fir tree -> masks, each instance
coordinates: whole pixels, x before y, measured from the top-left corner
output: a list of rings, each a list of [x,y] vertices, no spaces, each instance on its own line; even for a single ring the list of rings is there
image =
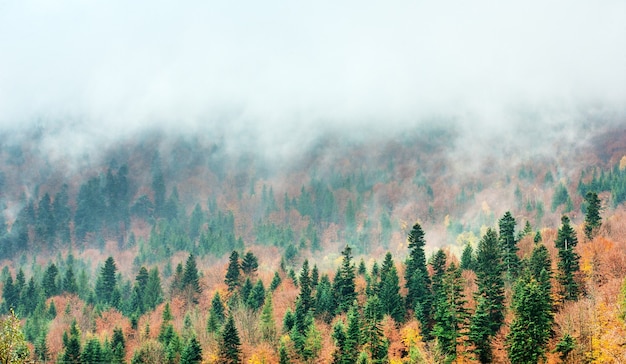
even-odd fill
[[[278,272],[275,272],[274,276],[270,284],[270,289],[272,292],[276,290],[280,284],[282,280]]]
[[[425,336],[428,336],[431,312],[431,291],[430,289],[431,283],[426,266],[426,260],[424,250],[425,242],[424,237],[424,233],[420,225],[416,223],[409,234],[408,238],[409,256],[406,262],[405,279],[405,285],[407,289],[406,303],[408,309],[413,309],[422,326],[422,330]]]
[[[194,254],[190,254],[186,262],[182,280],[182,290],[186,293],[193,303],[198,303],[198,297],[202,290],[199,283],[199,276]]]
[[[114,298],[116,297],[117,285],[116,274],[117,269],[113,257],[108,257],[104,265],[101,269],[100,275],[98,277],[95,288],[96,292],[96,296],[99,302],[110,305],[115,306]],[[118,290],[117,295],[120,295]]]
[[[314,310],[315,316],[323,320],[324,322],[329,323],[334,315],[335,310],[333,293],[332,292],[332,286],[329,278],[327,274],[323,274],[321,278],[316,290],[315,301],[315,308]]]
[[[340,312],[346,312],[351,307],[353,302],[356,297],[355,284],[355,268],[352,259],[351,248],[347,244],[345,248],[342,252],[343,259],[334,283],[333,289],[337,310]]]
[[[113,363],[124,363],[126,344],[125,337],[120,327],[116,327],[113,332],[113,336],[110,344],[112,356],[111,361]]]
[[[490,362],[492,357],[490,345],[490,338],[494,336],[500,328],[503,322],[504,316],[504,282],[502,276],[505,268],[503,265],[498,244],[498,238],[496,233],[493,229],[489,228],[480,242],[478,249],[476,268],[478,291],[476,295],[476,309],[471,321],[469,335],[470,339],[476,346],[476,352],[481,362]]]
[[[390,315],[397,323],[403,322],[405,313],[404,308],[404,304],[401,294],[400,296],[399,278],[390,253],[388,252],[385,259],[385,262],[390,261],[383,265],[384,269],[383,270],[384,274],[382,274],[379,294],[381,307],[383,312]],[[390,268],[386,268],[386,264],[388,264]]]
[[[465,247],[462,253],[460,265],[460,268],[464,270],[473,270],[475,265],[475,261],[473,249],[470,243],[468,242]]]
[[[64,351],[61,357],[61,362],[66,363],[81,363],[81,346],[80,333],[77,326],[76,320],[73,320],[70,327],[69,334],[66,330],[63,335],[63,343]]]
[[[228,287],[228,291],[231,292],[235,291],[240,284],[240,269],[239,256],[237,251],[232,251],[229,259],[229,263],[225,278],[225,282]]]
[[[369,353],[369,358],[371,363],[387,363],[387,357],[388,343],[384,336],[380,323],[382,319],[382,309],[380,301],[376,295],[368,299],[363,310],[363,343]]]
[[[81,360],[83,364],[99,364],[104,362],[103,354],[103,350],[100,342],[97,338],[93,337],[87,341],[81,355]]]
[[[153,310],[159,304],[163,301],[163,292],[160,279],[158,268],[154,267],[149,271],[148,278],[143,295],[143,304],[146,310]]]
[[[601,225],[601,218],[600,214],[601,208],[601,202],[598,197],[597,193],[589,191],[585,196],[586,210],[584,228],[585,235],[589,240],[593,239],[595,234]]]
[[[254,276],[256,273],[258,269],[258,260],[256,256],[250,251],[249,251],[243,256],[241,264],[241,269],[244,275],[249,276]]]
[[[550,292],[545,292],[545,288],[527,272],[515,285],[511,307],[515,317],[510,326],[510,332],[507,337],[509,359],[513,364],[520,363],[536,363],[545,359],[545,349],[551,334],[552,318],[552,306]]]
[[[270,343],[274,343],[276,336],[276,326],[273,313],[272,294],[268,293],[265,300],[261,313],[260,320],[260,327],[261,335],[263,340]]]
[[[202,359],[202,350],[200,345],[198,341],[194,335],[188,341],[183,350],[181,356],[180,364],[192,364],[201,363]]]
[[[256,312],[263,306],[265,298],[265,289],[262,280],[258,279],[252,289],[247,299],[247,304],[249,308]]]
[[[219,292],[216,292],[211,302],[211,307],[209,312],[209,316],[207,324],[207,331],[210,333],[216,333],[223,324],[225,320],[225,308],[220,296]]]
[[[515,231],[516,221],[508,210],[499,221],[499,231],[500,243],[502,254],[502,260],[506,270],[507,277],[511,282],[517,277],[519,270],[519,259],[517,256],[518,247],[517,246],[517,241],[515,237]]]
[[[226,364],[236,364],[241,363],[241,353],[240,348],[241,344],[238,332],[233,319],[232,315],[230,315],[227,320],[222,333],[219,345],[219,362]]]
[[[75,276],[73,270],[73,266],[70,264],[67,269],[63,280],[63,291],[68,293],[71,294],[77,294],[78,292],[78,288]]]
[[[559,258],[557,280],[560,284],[560,293],[564,300],[575,300],[578,298],[579,288],[577,281],[575,279],[575,274],[580,270],[579,263],[580,256],[574,251],[578,241],[575,232],[571,226],[569,218],[566,215],[561,218],[562,225],[558,232],[557,238],[555,242]]]
[[[58,269],[54,263],[52,263],[47,268],[42,282],[42,286],[44,293],[47,298],[58,294],[58,286],[56,281],[58,274]]]

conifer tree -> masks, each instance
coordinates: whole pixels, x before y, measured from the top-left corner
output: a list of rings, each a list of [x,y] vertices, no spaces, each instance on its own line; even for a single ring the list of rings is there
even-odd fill
[[[249,276],[254,276],[256,273],[258,269],[258,260],[256,256],[250,251],[249,251],[243,256],[241,264],[241,269],[244,275]]]
[[[63,281],[63,291],[68,293],[71,294],[77,294],[78,292],[78,288],[75,276],[73,271],[73,267],[70,263],[67,268]]]
[[[422,326],[422,331],[427,337],[429,330],[431,311],[431,281],[427,270],[424,249],[425,244],[424,233],[420,225],[416,223],[409,234],[408,238],[409,256],[406,262],[405,279],[405,285],[407,289],[406,303],[408,309],[413,309]]]
[[[357,359],[362,341],[362,325],[357,307],[353,305],[348,312],[347,317],[348,322],[346,332],[345,345],[344,349],[345,357],[350,359],[353,363]]]
[[[240,349],[241,343],[238,331],[235,325],[234,320],[232,315],[230,314],[224,327],[219,345],[219,362],[226,364],[237,364],[241,363],[241,353]]]
[[[273,308],[272,297],[271,293],[268,293],[265,300],[261,313],[260,320],[260,329],[263,340],[270,343],[274,343],[276,336],[276,326],[273,313]]]
[[[465,247],[462,253],[460,265],[460,268],[464,270],[474,270],[475,262],[474,254],[473,249],[470,243],[468,242]]]
[[[278,272],[275,272],[274,276],[270,284],[270,289],[272,292],[276,290],[280,284],[282,280]]]
[[[557,266],[558,268],[557,280],[560,284],[560,293],[564,300],[577,300],[579,292],[579,287],[574,275],[580,270],[579,263],[580,258],[575,249],[578,242],[575,232],[571,226],[568,216],[562,216],[562,225],[558,232],[557,238],[555,244],[558,251],[559,261]]]
[[[493,229],[489,228],[481,240],[478,248],[476,268],[478,291],[476,295],[476,310],[471,320],[469,337],[476,347],[475,351],[480,361],[485,363],[491,361],[492,355],[490,344],[490,339],[495,335],[502,325],[504,317],[504,288],[503,273],[505,268],[503,265],[498,242],[498,237],[496,233]]]
[[[256,312],[263,306],[265,298],[265,289],[262,280],[258,279],[252,289],[247,299],[247,304],[249,308]]]
[[[528,271],[515,285],[511,307],[515,317],[510,326],[510,332],[507,337],[509,359],[513,364],[536,363],[545,359],[546,345],[550,337],[552,322],[552,306],[550,294]]]
[[[334,340],[336,349],[333,353],[333,364],[350,364],[354,362],[354,359],[349,357],[346,353],[346,335],[344,326],[342,321],[340,320],[334,324],[332,336]]]
[[[586,210],[584,228],[585,235],[590,241],[594,236],[598,229],[601,225],[601,218],[600,214],[601,208],[601,202],[598,197],[597,193],[589,191],[585,196]]]
[[[346,245],[345,249],[341,252],[343,257],[341,267],[340,267],[336,276],[333,288],[336,305],[338,312],[346,312],[351,307],[353,302],[356,297],[355,284],[355,268],[352,259],[351,249],[349,245]]]
[[[42,286],[45,296],[48,298],[55,295],[59,293],[58,290],[58,286],[56,281],[58,274],[58,269],[54,263],[52,263],[47,268],[42,282]]]
[[[516,237],[515,236],[515,231],[516,221],[508,210],[499,221],[499,231],[500,243],[502,254],[502,259],[506,272],[507,279],[512,281],[517,277],[519,270],[519,259],[517,255],[518,250]]]
[[[17,309],[19,297],[19,293],[16,288],[13,281],[11,274],[9,274],[6,279],[3,288],[3,296],[4,300],[3,305],[3,311],[8,312],[13,309],[13,310]]]
[[[234,250],[231,254],[229,259],[229,263],[226,274],[225,279],[225,283],[227,284],[229,292],[233,292],[239,287],[240,283],[240,269],[239,256],[238,252]]]
[[[399,278],[390,253],[388,252],[385,258],[385,263],[383,265],[379,295],[381,307],[383,312],[390,315],[397,323],[403,322],[405,313],[403,300],[400,294]]]
[[[183,350],[181,356],[180,364],[194,364],[201,363],[202,359],[202,350],[200,345],[196,337],[192,336],[188,341]]]
[[[117,302],[113,302],[116,296],[116,290],[119,297],[119,292],[117,289],[116,271],[117,269],[113,257],[108,257],[103,267],[102,267],[96,283],[96,296],[99,302],[116,306]]]
[[[66,363],[81,363],[81,346],[80,333],[77,326],[76,320],[73,320],[70,327],[69,332],[64,332],[63,337],[63,343],[64,351],[61,357],[61,362]]]
[[[120,327],[116,327],[113,332],[113,336],[110,344],[112,356],[111,361],[113,363],[124,363],[125,354],[126,346],[126,341],[123,333]]]
[[[187,298],[190,298],[191,302],[198,303],[198,297],[202,290],[199,283],[199,276],[197,267],[194,255],[190,254],[186,262],[183,275],[182,282],[182,289],[186,294]]]
[[[376,295],[368,299],[363,310],[363,343],[369,354],[369,362],[376,364],[379,363],[387,363],[387,357],[388,343],[384,336],[380,323],[382,319],[382,309],[380,301]]]
[[[145,289],[143,293],[143,304],[146,310],[153,310],[159,304],[163,301],[163,291],[161,286],[161,282],[158,269],[156,266],[149,271],[148,278]]]
[[[315,307],[314,312],[316,316],[324,321],[324,322],[329,323],[334,315],[335,310],[333,293],[332,292],[332,286],[329,278],[327,274],[323,274],[321,278],[316,290],[315,303]]]
[[[437,344],[439,351],[443,354],[444,358],[442,358],[444,362],[452,362],[456,359],[457,353],[456,349],[460,338],[464,335],[468,325],[469,313],[465,307],[466,301],[463,292],[463,285],[462,270],[452,262],[445,273],[442,283],[441,293],[435,303],[433,335],[437,340]]]

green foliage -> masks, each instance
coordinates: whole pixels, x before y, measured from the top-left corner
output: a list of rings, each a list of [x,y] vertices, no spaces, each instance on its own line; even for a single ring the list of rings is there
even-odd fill
[[[422,326],[423,335],[427,336],[430,328],[431,306],[432,295],[431,290],[431,281],[426,266],[426,260],[424,250],[425,242],[424,237],[424,233],[420,225],[416,223],[409,234],[408,239],[409,256],[406,261],[405,278],[405,285],[407,289],[406,303],[408,309],[414,309],[416,315]]]
[[[555,189],[552,200],[551,208],[554,213],[558,207],[562,205],[566,205],[565,212],[571,211],[572,202],[566,187],[563,183],[560,183]]]
[[[585,235],[590,241],[594,236],[598,229],[601,225],[601,218],[600,214],[601,208],[601,202],[598,197],[597,193],[590,191],[585,195],[586,211],[585,217],[584,228]]]
[[[558,342],[555,347],[554,352],[559,352],[561,360],[565,362],[570,352],[576,348],[576,343],[575,338],[570,335],[569,333],[565,333]]]
[[[57,266],[53,263],[47,267],[42,283],[42,288],[46,298],[56,295],[59,293],[57,282],[58,270]]]
[[[63,337],[63,345],[64,351],[61,357],[61,362],[74,363],[81,363],[81,344],[80,333],[77,326],[76,320],[73,320],[70,328],[69,332],[64,332]]]
[[[274,343],[276,339],[276,326],[274,318],[273,309],[272,297],[271,293],[268,293],[265,299],[265,301],[261,312],[259,328],[260,328],[261,334],[263,340],[270,343]]]
[[[499,235],[502,254],[502,258],[506,271],[506,276],[509,281],[513,281],[519,273],[520,266],[519,259],[517,256],[518,247],[517,246],[517,241],[515,235],[515,231],[516,221],[508,210],[499,221]]]
[[[256,256],[250,251],[248,251],[244,256],[241,263],[241,269],[244,275],[248,276],[252,276],[255,275],[258,269],[258,260]]]
[[[181,356],[180,364],[189,364],[200,363],[202,360],[202,350],[198,341],[194,335],[188,341],[183,350]]]
[[[385,258],[384,268],[381,273],[381,281],[379,293],[381,308],[383,312],[389,315],[398,323],[404,322],[405,308],[402,296],[400,294],[399,278],[390,253],[388,252]],[[389,268],[385,268],[388,264]]]
[[[194,303],[198,303],[198,297],[202,290],[199,283],[199,276],[194,254],[190,254],[185,264],[181,285],[182,290],[189,299]]]
[[[124,335],[120,327],[116,327],[113,332],[113,336],[110,345],[112,355],[111,362],[114,363],[124,363],[126,343]]]
[[[117,282],[116,273],[117,269],[113,257],[108,257],[104,265],[101,269],[100,274],[96,282],[95,291],[98,302],[115,307],[119,304],[119,297],[120,293],[117,287]]]
[[[347,245],[342,252],[342,263],[334,282],[333,286],[333,290],[336,306],[338,312],[346,312],[351,307],[353,302],[356,297],[355,284],[355,268],[352,262],[352,251],[349,245]]]
[[[380,300],[376,295],[368,299],[363,310],[362,336],[363,344],[369,355],[369,361],[372,363],[386,363],[387,359],[388,343],[384,336],[380,323],[382,319],[383,313]]]
[[[475,259],[473,249],[470,243],[467,243],[462,253],[460,265],[460,268],[464,270],[474,270],[475,266]]]
[[[552,322],[552,304],[549,290],[529,274],[525,274],[515,285],[511,307],[515,317],[510,326],[510,332],[507,337],[509,359],[514,363],[535,363],[545,359],[545,347],[550,337]]]
[[[578,242],[576,233],[570,224],[570,219],[566,216],[562,216],[561,220],[562,224],[555,241],[555,245],[558,250],[559,261],[557,265],[558,269],[557,280],[560,284],[561,289],[560,293],[564,300],[576,300],[580,292],[579,284],[575,279],[576,273],[580,270],[579,263],[580,258],[575,249]]]
[[[209,317],[207,323],[207,331],[210,333],[217,333],[219,329],[224,323],[226,318],[225,313],[225,307],[218,292],[216,292],[211,302],[211,307],[209,313]]]
[[[229,364],[236,364],[241,363],[241,353],[240,349],[241,343],[238,332],[233,319],[232,315],[230,315],[227,320],[222,333],[219,344],[219,353],[218,355],[220,363]]]
[[[272,280],[270,284],[270,291],[272,291],[272,292],[276,290],[282,281],[282,280],[278,272],[275,272],[275,273]]]
[[[228,287],[228,291],[231,292],[235,291],[240,284],[240,270],[239,255],[237,251],[233,250],[229,258],[229,263],[226,274],[225,278],[225,282]]]
[[[481,240],[479,244],[477,255],[476,270],[478,290],[476,294],[476,310],[471,320],[470,327],[469,337],[476,347],[476,352],[481,362],[490,362],[492,355],[490,345],[490,338],[494,336],[500,328],[504,319],[504,286],[503,273],[505,268],[503,265],[497,235],[493,229],[489,228]]]

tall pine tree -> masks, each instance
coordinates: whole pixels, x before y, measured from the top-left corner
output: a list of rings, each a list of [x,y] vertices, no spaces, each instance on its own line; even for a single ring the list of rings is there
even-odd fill
[[[241,343],[239,334],[234,322],[233,316],[229,314],[229,316],[223,330],[219,344],[219,350],[218,359],[220,363],[229,364],[238,364],[242,362],[240,349]]]
[[[557,280],[560,285],[560,295],[565,300],[577,300],[580,290],[578,283],[575,278],[576,273],[580,271],[579,262],[580,257],[575,249],[578,242],[576,233],[570,224],[570,219],[566,216],[562,216],[562,225],[558,232],[557,238],[555,244],[558,251],[559,261],[557,265],[558,269]]]
[[[405,286],[407,289],[406,304],[408,309],[414,310],[415,314],[422,326],[422,331],[426,337],[429,331],[431,312],[431,281],[427,271],[425,254],[424,249],[425,244],[424,233],[420,225],[416,222],[408,236],[408,247],[410,250],[406,263],[405,278]]]

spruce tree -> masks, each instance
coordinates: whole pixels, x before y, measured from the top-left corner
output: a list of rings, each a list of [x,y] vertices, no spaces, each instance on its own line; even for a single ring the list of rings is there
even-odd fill
[[[233,292],[239,287],[240,283],[240,270],[239,255],[237,251],[232,251],[232,252],[229,258],[229,263],[226,274],[225,279],[225,283],[227,284],[229,292]]]
[[[113,332],[113,336],[110,345],[112,355],[111,362],[120,364],[124,362],[126,346],[126,341],[123,333],[120,327],[116,327]]]
[[[272,292],[276,290],[282,281],[282,280],[278,272],[275,272],[274,276],[270,284],[270,289]]]
[[[462,253],[460,265],[460,268],[464,270],[473,270],[475,265],[475,261],[473,249],[471,244],[468,242],[465,247]]]
[[[202,362],[202,350],[200,345],[198,341],[194,335],[188,341],[183,350],[181,356],[180,364],[196,364]]]
[[[571,226],[568,216],[562,216],[562,225],[558,232],[557,238],[555,244],[558,251],[559,261],[557,265],[558,269],[557,280],[560,285],[560,293],[564,300],[576,300],[580,291],[578,283],[575,279],[575,274],[580,270],[579,263],[580,258],[575,249],[578,242],[575,232]]]
[[[269,343],[274,343],[276,336],[276,326],[273,313],[272,294],[268,293],[265,300],[261,313],[260,320],[260,327],[261,335],[263,340]]]
[[[247,306],[251,309],[256,312],[263,306],[265,298],[265,289],[262,280],[258,279],[252,289],[247,299]]]
[[[216,333],[223,324],[226,318],[225,315],[225,308],[220,296],[219,292],[216,292],[211,302],[211,307],[209,311],[209,316],[207,324],[207,331],[210,333]]]
[[[382,309],[379,298],[376,295],[368,299],[363,310],[363,343],[369,354],[369,362],[376,364],[387,362],[387,357],[388,343],[384,336],[380,323],[383,315]]]
[[[519,272],[519,259],[517,255],[518,250],[516,237],[515,236],[515,231],[516,221],[508,210],[499,221],[499,231],[500,243],[502,254],[502,259],[506,272],[506,276],[509,281],[513,281],[517,276]]]
[[[229,314],[229,316],[223,330],[220,341],[218,359],[220,363],[229,364],[236,364],[241,363],[241,353],[240,349],[241,343],[237,329],[234,322],[233,316]]]
[[[495,335],[502,325],[504,318],[504,286],[503,273],[505,269],[498,244],[498,237],[496,233],[493,229],[489,228],[479,243],[476,266],[476,270],[478,290],[476,294],[476,310],[471,320],[469,336],[471,341],[476,345],[476,352],[481,362],[490,362],[492,356],[490,344],[490,339]]]
[[[156,266],[149,271],[148,278],[145,289],[143,293],[143,304],[146,310],[153,310],[159,304],[163,301],[163,291],[161,286],[161,282],[158,269]]]
[[[114,259],[111,256],[106,259],[104,266],[101,269],[100,275],[99,275],[95,286],[97,301],[105,304],[109,304],[115,306],[114,298],[116,297],[115,291],[117,290],[116,271],[117,270]]]
[[[61,362],[66,363],[81,363],[81,347],[80,332],[77,326],[76,320],[73,320],[70,327],[69,332],[64,332],[63,337],[63,345],[64,351],[61,357]]]
[[[594,236],[598,229],[601,225],[601,218],[600,214],[601,208],[601,202],[598,197],[597,193],[589,191],[585,196],[586,210],[584,228],[585,235],[590,241]]]
[[[241,264],[241,269],[244,275],[249,276],[254,276],[256,273],[258,269],[258,260],[256,256],[250,251],[249,251],[243,256]]]
[[[78,292],[78,288],[75,276],[73,270],[73,266],[70,264],[67,269],[63,280],[63,291],[68,293],[71,294],[77,294]]]
[[[182,283],[182,289],[191,302],[198,303],[198,297],[202,290],[199,283],[199,276],[197,267],[194,255],[190,254],[186,262],[183,274]]]
[[[527,272],[515,285],[511,307],[515,317],[510,326],[510,332],[507,336],[509,358],[513,364],[536,363],[545,359],[546,346],[550,337],[552,322],[552,305],[550,293],[545,291],[545,287]]]
[[[424,249],[425,244],[424,233],[420,225],[416,222],[408,236],[408,247],[410,250],[406,263],[405,278],[405,286],[407,289],[406,304],[408,309],[414,310],[415,314],[421,324],[423,335],[428,336],[431,312],[431,281],[427,270]]]
[[[383,312],[390,315],[397,323],[403,322],[405,313],[403,300],[400,294],[399,278],[390,253],[388,252],[385,259],[385,262],[390,261],[383,265],[384,269],[382,271],[381,281],[379,293],[380,302]],[[387,264],[389,265],[389,268],[385,268]]]
[[[54,263],[51,263],[47,268],[42,282],[42,286],[44,293],[47,298],[59,294],[57,282],[58,269]]]
[[[99,364],[104,362],[103,353],[102,347],[100,342],[97,338],[93,337],[87,341],[81,355],[82,364]]]
[[[346,312],[351,307],[353,302],[356,297],[355,284],[355,268],[352,259],[351,249],[349,245],[346,245],[345,249],[341,252],[343,257],[341,266],[335,279],[333,288],[336,305],[338,312]]]

